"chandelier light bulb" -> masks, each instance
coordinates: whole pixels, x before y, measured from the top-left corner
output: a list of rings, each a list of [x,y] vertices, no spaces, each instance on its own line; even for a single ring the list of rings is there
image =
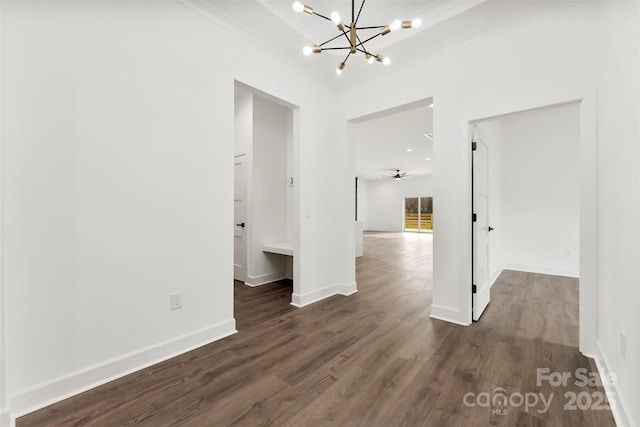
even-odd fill
[[[331,20],[335,25],[339,25],[342,22],[339,14],[337,11],[333,11],[330,16]]]
[[[383,61],[381,62],[385,65],[389,65],[391,61],[389,57],[384,57]]]
[[[303,54],[306,56],[309,56],[312,52],[312,48],[309,46],[304,46],[303,50]]]
[[[337,75],[341,75],[345,66],[345,63],[343,62],[341,62],[338,67],[337,66],[336,73]]]
[[[391,23],[389,27],[391,31],[395,31],[401,28],[402,24],[402,23],[398,18]]]
[[[373,64],[375,60],[375,57],[369,54],[366,54],[365,57],[367,61],[368,64]]]
[[[295,12],[302,12],[304,8],[301,2],[297,1],[295,1],[294,3],[293,1],[292,7]]]
[[[420,18],[416,18],[411,21],[412,27],[413,28],[417,28],[421,26],[422,24],[422,20]]]

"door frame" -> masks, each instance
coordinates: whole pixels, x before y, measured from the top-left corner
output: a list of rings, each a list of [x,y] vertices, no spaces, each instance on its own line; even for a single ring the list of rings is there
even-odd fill
[[[290,123],[288,123],[292,147],[292,155],[290,159],[292,196],[292,240],[294,253],[292,270],[294,279],[291,304],[295,306],[294,300],[301,295],[302,284],[305,279],[302,274],[302,254],[300,250],[301,242],[301,223],[300,218],[301,214],[300,204],[301,194],[300,163],[300,139],[301,115],[299,106],[271,93],[237,79],[233,79],[233,91],[239,89],[282,106],[291,110]],[[247,181],[246,195],[247,199],[247,216],[248,226],[245,230],[245,235],[251,236],[251,194],[253,190],[250,177]],[[248,170],[248,176],[251,177],[253,173],[253,153],[251,149],[246,151],[249,159]],[[248,247],[251,238],[247,242],[247,255],[246,259],[247,269],[247,278],[252,260],[250,251]]]
[[[242,282],[246,282],[247,276],[247,263],[248,259],[247,236],[247,230],[244,225],[239,229],[235,216],[236,212],[236,194],[237,196],[236,188],[235,169],[234,171],[234,249],[234,279]],[[247,151],[239,151],[234,153],[234,169],[238,158],[243,158],[245,165],[245,169],[243,198],[244,202],[243,204],[244,208],[243,217],[244,219],[243,224],[247,222],[248,206],[248,193],[247,189],[248,185],[248,176],[249,178],[248,169],[249,165]],[[237,248],[235,247],[236,243],[235,236],[237,231],[242,231],[242,241],[240,251],[242,253],[243,261],[241,274],[241,278],[236,278],[237,265],[235,262],[235,255]]]
[[[474,124],[497,119],[505,116],[570,104],[577,104],[579,111],[580,145],[579,161],[580,177],[580,262],[579,285],[579,351],[589,357],[595,357],[599,352],[597,341],[598,337],[597,329],[598,309],[598,254],[597,181],[596,177],[597,165],[597,124],[596,88],[584,88],[579,96],[573,98],[569,97],[552,102],[495,112],[493,115],[462,119],[466,132],[465,144],[471,139]],[[471,315],[471,285],[465,297]],[[471,171],[471,150],[468,150],[468,170]],[[471,184],[469,180],[468,196],[471,201]],[[469,220],[469,231],[472,235],[472,224]],[[469,216],[473,213],[469,204]],[[472,251],[472,244],[468,249]]]
[[[478,224],[476,217],[475,182],[476,150],[476,144],[482,144],[489,149],[488,145],[482,141],[479,137],[475,138],[472,129],[470,141],[470,148],[472,152],[471,159],[471,198],[472,224],[471,243],[472,241],[471,261],[472,265],[471,272],[472,289],[471,304],[472,321],[478,321],[486,309],[490,301],[490,289],[493,283],[490,283],[489,266],[489,260],[487,257],[487,282],[484,287],[478,289],[476,274],[476,266],[477,240]],[[474,312],[474,294],[476,302],[480,301],[483,306],[477,318]],[[490,208],[487,204],[487,218],[489,215]],[[489,174],[489,165],[487,164],[487,169],[486,173]],[[489,217],[486,222],[489,226]],[[488,303],[484,304],[485,299]],[[489,159],[487,156],[487,163]]]

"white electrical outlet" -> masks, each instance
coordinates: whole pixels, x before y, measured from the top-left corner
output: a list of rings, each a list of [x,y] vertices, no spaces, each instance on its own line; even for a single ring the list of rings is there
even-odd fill
[[[620,337],[620,347],[621,355],[623,359],[626,359],[626,334],[622,331],[621,330]]]
[[[170,309],[172,310],[181,309],[182,307],[182,293],[180,292],[170,293]]]

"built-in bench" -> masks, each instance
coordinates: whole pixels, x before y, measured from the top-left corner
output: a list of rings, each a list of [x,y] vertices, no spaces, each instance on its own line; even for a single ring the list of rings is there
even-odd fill
[[[263,252],[271,253],[289,256],[294,256],[294,251],[293,242],[278,242],[274,243],[263,243]]]

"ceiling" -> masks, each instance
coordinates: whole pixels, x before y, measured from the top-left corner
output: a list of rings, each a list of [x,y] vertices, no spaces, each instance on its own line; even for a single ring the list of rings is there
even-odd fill
[[[338,92],[353,86],[374,83],[376,79],[430,57],[497,32],[520,25],[571,6],[580,1],[508,0],[367,0],[358,21],[359,26],[389,25],[394,19],[406,20],[422,18],[421,28],[395,31],[366,43],[367,50],[390,57],[392,62],[388,67],[378,63],[368,64],[360,53],[350,57],[341,76],[336,76],[335,69],[346,55],[346,51],[324,52],[307,57],[302,54],[303,46],[319,44],[339,34],[334,24],[321,18],[293,12],[293,0],[180,0],[185,5],[214,20],[237,36],[280,60],[331,90]],[[356,172],[361,179],[377,179],[398,169],[409,174],[422,175],[432,174],[432,160],[424,160],[432,155],[433,142],[423,134],[433,132],[433,114],[427,103],[418,108],[390,114],[380,113],[375,118],[357,123]],[[338,11],[345,23],[351,21],[351,2],[347,0],[302,0],[317,12],[328,17],[333,10]],[[354,11],[356,16],[362,2],[357,0]],[[361,39],[368,37],[363,33]]]
[[[422,106],[361,122],[355,125],[355,147],[356,175],[359,179],[368,180],[377,180],[381,176],[388,176],[396,173],[397,168],[402,173],[415,176],[427,175],[432,174],[432,167],[433,141],[424,135],[433,132],[433,109],[427,106],[432,100],[427,100]]]
[[[342,75],[336,76],[335,69],[346,55],[346,51],[325,52],[305,57],[301,49],[306,45],[319,44],[339,34],[337,28],[330,22],[321,18],[293,12],[291,0],[180,0],[183,4],[212,19],[238,36],[332,90],[339,91],[355,85],[365,84],[396,70],[497,31],[516,26],[559,9],[571,6],[576,1],[507,0],[367,0],[358,21],[358,26],[374,26],[390,24],[394,19],[408,20],[421,17],[423,23],[420,28],[395,31],[366,43],[367,50],[392,58],[389,67],[378,63],[368,64],[360,53],[350,56]],[[321,15],[329,16],[334,10],[339,12],[345,23],[351,20],[351,2],[347,0],[303,0]],[[355,1],[356,15],[362,1]]]

